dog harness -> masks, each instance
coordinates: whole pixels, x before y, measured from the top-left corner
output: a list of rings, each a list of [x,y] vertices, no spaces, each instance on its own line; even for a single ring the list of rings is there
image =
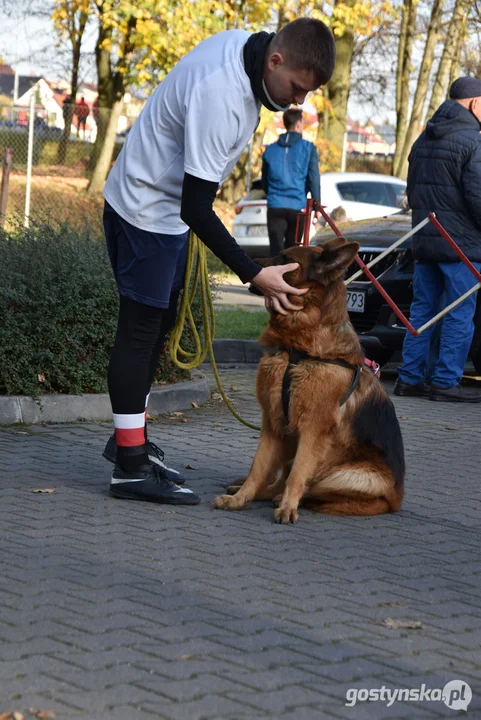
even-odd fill
[[[335,365],[349,369],[353,371],[353,376],[350,384],[346,392],[340,400],[340,406],[344,405],[349,398],[358,386],[363,368],[361,365],[355,365],[341,359],[328,359],[309,355],[308,353],[294,349],[283,349],[284,352],[288,352],[289,358],[287,367],[283,377],[282,386],[282,404],[285,418],[288,423],[289,419],[289,404],[290,398],[291,376],[290,369],[295,366],[301,361],[306,360]],[[376,373],[376,370],[372,370]]]

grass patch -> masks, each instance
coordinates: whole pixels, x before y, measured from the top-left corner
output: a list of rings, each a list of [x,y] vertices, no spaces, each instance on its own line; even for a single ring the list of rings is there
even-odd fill
[[[215,337],[218,339],[224,338],[254,340],[260,335],[267,326],[268,314],[266,310],[247,311],[242,308],[238,308],[231,310],[218,309],[215,313]]]

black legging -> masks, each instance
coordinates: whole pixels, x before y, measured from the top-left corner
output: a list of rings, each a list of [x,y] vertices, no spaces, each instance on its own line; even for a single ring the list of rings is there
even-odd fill
[[[110,359],[108,371],[108,384],[113,413],[120,414],[137,414],[144,411],[146,397],[150,390],[158,364],[160,353],[163,347],[166,335],[175,323],[179,294],[178,290],[171,293],[169,307],[163,309],[147,306],[124,296],[120,297],[119,317],[116,337]]]
[[[299,213],[297,210],[278,208],[268,208],[267,213],[267,223],[270,247],[270,256],[275,257],[279,255],[282,250],[294,246],[296,239],[296,227]],[[300,216],[298,237],[299,241],[302,237],[304,225],[304,218]]]

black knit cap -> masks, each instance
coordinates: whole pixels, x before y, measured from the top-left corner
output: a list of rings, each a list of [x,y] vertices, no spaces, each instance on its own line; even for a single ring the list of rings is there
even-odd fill
[[[466,99],[478,97],[481,97],[481,79],[474,77],[461,77],[453,82],[450,88],[449,97],[454,100],[461,99]]]

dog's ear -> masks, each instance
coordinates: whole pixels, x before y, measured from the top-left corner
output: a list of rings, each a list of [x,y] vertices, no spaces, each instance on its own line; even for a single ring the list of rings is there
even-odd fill
[[[325,250],[333,250],[339,247],[346,245],[348,241],[344,237],[340,236],[336,236],[320,246]]]
[[[355,242],[348,243],[344,242],[341,244],[336,243],[333,248],[329,243],[322,247],[322,252],[317,253],[313,258],[309,274],[310,278],[322,282],[326,276],[336,271],[341,271],[348,267],[355,257],[360,247],[359,243]]]

